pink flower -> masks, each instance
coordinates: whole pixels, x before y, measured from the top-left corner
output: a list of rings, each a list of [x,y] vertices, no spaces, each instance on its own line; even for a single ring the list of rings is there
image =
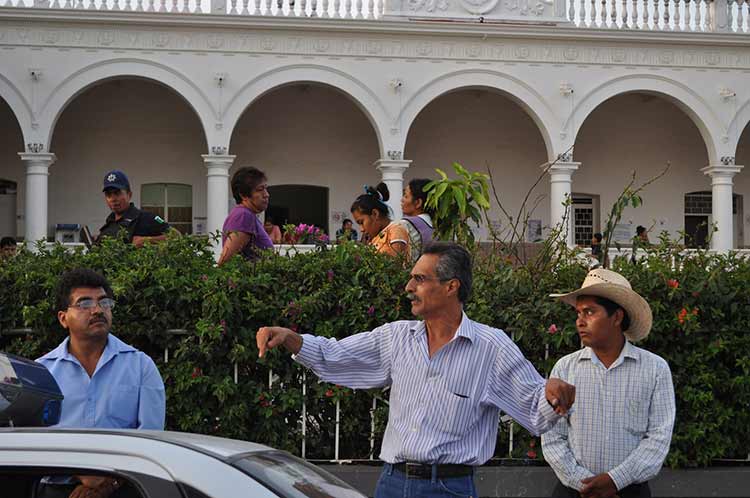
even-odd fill
[[[208,280],[208,276],[206,274],[202,274],[204,275],[201,275],[200,279],[203,281],[207,281]]]
[[[548,331],[549,334],[554,334],[558,332],[558,328],[557,328],[556,324],[553,324],[549,326]]]
[[[531,459],[536,459],[537,455],[536,451],[530,450],[527,453],[527,457]]]
[[[329,269],[326,274],[327,279],[330,283],[331,282],[334,280],[334,271]]]
[[[315,230],[315,227],[313,225],[309,225],[311,226],[308,226],[307,231],[308,234],[313,234]]]
[[[375,312],[375,307],[371,305],[367,310],[367,314],[370,316],[373,316]]]

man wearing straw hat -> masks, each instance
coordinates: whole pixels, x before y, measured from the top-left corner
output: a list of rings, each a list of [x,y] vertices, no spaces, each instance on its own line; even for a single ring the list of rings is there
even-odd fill
[[[633,290],[627,279],[615,272],[603,268],[590,271],[579,290],[565,294],[550,295],[574,307],[577,315],[576,326],[584,348],[560,359],[552,370],[551,377],[559,378],[576,386],[576,410],[558,422],[542,439],[544,455],[560,480],[553,492],[552,497],[605,498],[615,496],[622,498],[651,496],[647,481],[657,475],[668,452],[675,416],[674,391],[669,367],[665,359],[631,344],[647,338],[652,325],[652,312],[647,302]]]

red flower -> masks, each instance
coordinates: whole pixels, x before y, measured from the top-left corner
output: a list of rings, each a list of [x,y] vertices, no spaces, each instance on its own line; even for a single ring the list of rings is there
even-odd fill
[[[261,401],[260,404],[262,407],[266,408],[270,406],[270,402],[265,400],[263,401]]]
[[[668,281],[667,279],[667,286],[673,289],[677,289],[679,287],[679,283],[677,280],[673,279],[669,279]]]
[[[554,334],[558,332],[558,328],[557,328],[556,324],[551,324],[548,329],[548,333],[550,334]]]
[[[693,293],[692,291],[692,296],[696,298],[700,296],[700,292],[698,291],[694,291]]]
[[[535,440],[532,439],[529,443],[529,447],[531,448],[535,448],[536,444]]]
[[[200,367],[195,367],[191,375],[192,378],[196,378],[202,376],[202,371]]]
[[[535,459],[537,457],[537,453],[534,451],[533,450],[529,450],[527,453],[527,457],[531,459]]]
[[[368,316],[373,316],[375,312],[375,307],[371,305],[368,309],[367,312]]]
[[[334,392],[330,389],[329,389],[325,391],[325,396],[329,398],[333,396],[334,394]]]

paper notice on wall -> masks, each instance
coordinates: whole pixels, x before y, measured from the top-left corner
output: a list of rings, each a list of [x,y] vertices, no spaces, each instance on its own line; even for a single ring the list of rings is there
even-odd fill
[[[539,242],[542,238],[542,220],[538,219],[529,219],[527,225],[527,231],[526,236],[527,242]]]
[[[612,240],[614,243],[625,244],[630,244],[635,234],[635,230],[632,223],[618,223],[615,227],[613,233]]]

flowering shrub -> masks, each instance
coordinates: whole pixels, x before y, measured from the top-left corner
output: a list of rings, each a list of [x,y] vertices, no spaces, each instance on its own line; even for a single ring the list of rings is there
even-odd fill
[[[284,225],[284,242],[292,244],[314,244],[319,245],[329,243],[330,240],[327,234],[322,230],[314,225],[300,224],[296,226],[292,224]]]
[[[301,430],[303,371],[283,352],[275,351],[258,361],[254,334],[261,325],[276,324],[323,336],[341,338],[390,321],[409,318],[409,304],[403,292],[409,273],[393,260],[359,244],[341,244],[332,249],[286,257],[269,254],[252,265],[238,257],[217,268],[203,240],[183,237],[138,249],[112,240],[86,254],[57,247],[35,254],[25,251],[0,266],[0,349],[35,359],[57,345],[65,336],[56,319],[53,290],[62,271],[79,265],[98,269],[110,279],[116,296],[113,333],[151,355],[159,366],[167,388],[168,428],[257,441],[299,453],[302,441]],[[714,256],[700,252],[685,256],[666,246],[654,246],[644,261],[615,263],[615,270],[623,273],[654,308],[654,328],[643,346],[669,360],[674,378],[678,410],[669,463],[674,466],[706,465],[716,458],[745,458],[750,444],[750,309],[750,262],[734,255]],[[553,271],[537,271],[531,266],[513,266],[504,255],[475,256],[474,293],[465,310],[471,318],[505,330],[542,374],[549,372],[557,359],[579,347],[572,307],[550,300],[547,294],[578,288],[588,270],[571,257],[559,261]],[[362,392],[322,383],[310,372],[306,373],[307,457],[330,459],[333,454],[336,401],[341,403],[341,458],[365,458],[370,455],[369,435],[373,395],[387,400],[387,391]],[[515,424],[513,456],[534,461],[543,458],[540,444]],[[375,411],[377,455],[387,412],[387,404],[379,402]],[[498,433],[496,456],[508,456],[508,426]],[[8,334],[11,329],[29,327],[34,333]]]

